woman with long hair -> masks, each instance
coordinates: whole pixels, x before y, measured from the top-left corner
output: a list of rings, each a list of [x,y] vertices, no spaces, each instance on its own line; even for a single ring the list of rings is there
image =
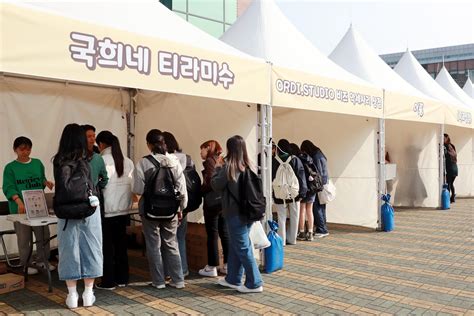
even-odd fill
[[[180,289],[185,287],[183,274],[176,236],[178,224],[182,217],[182,212],[187,205],[187,199],[186,182],[181,165],[176,157],[168,153],[162,132],[156,129],[152,129],[147,133],[146,138],[147,145],[151,155],[141,159],[136,165],[134,176],[133,192],[141,196],[139,202],[139,211],[142,221],[150,272],[152,280],[152,286],[158,289],[162,289],[166,287],[165,280],[165,265],[168,274],[171,278],[170,286]],[[171,219],[148,219],[145,215],[147,205],[146,201],[145,190],[145,186],[151,181],[156,169],[155,163],[149,160],[154,159],[160,168],[169,168],[174,182],[175,190],[179,193],[180,205],[177,214]]]
[[[78,306],[77,280],[83,279],[85,287],[82,297],[84,307],[92,306],[95,301],[93,287],[95,278],[102,276],[103,268],[102,245],[102,235],[100,207],[97,207],[92,215],[82,219],[58,219],[58,229],[57,233],[59,253],[59,262],[58,271],[60,280],[65,280],[68,290],[66,304],[70,309]],[[89,165],[87,161],[87,141],[84,129],[77,124],[69,124],[63,130],[57,152],[53,159],[56,194],[55,199],[65,200],[65,196],[57,197],[63,189],[63,178],[68,176],[67,172],[71,172],[67,165],[72,163],[78,165],[80,164],[89,170],[88,176],[92,184],[92,178]]]
[[[309,155],[312,159],[317,171],[321,176],[324,184],[328,184],[329,180],[327,164],[327,159],[321,149],[315,145],[309,140],[304,140],[301,146],[301,150],[305,153]],[[326,204],[320,204],[319,199],[317,193],[313,205],[314,227],[315,225],[314,233],[314,237],[320,238],[325,237],[329,235],[327,228],[326,219]],[[309,223],[308,222],[308,226],[313,224]]]
[[[316,192],[310,191],[309,181],[312,181],[311,177],[311,173],[315,168],[313,160],[308,153],[302,151],[297,145],[292,143],[292,154],[297,156],[301,161],[303,165],[308,186],[308,190],[305,196],[303,196],[300,202],[299,225],[299,232],[297,236],[297,240],[313,241],[313,225],[314,221],[313,212],[313,204],[315,200]],[[305,222],[307,222],[307,232],[305,232]]]
[[[203,182],[201,187],[204,198],[204,203],[203,207],[205,224],[207,236],[207,248],[208,264],[198,272],[201,276],[217,277],[218,273],[217,269],[219,265],[218,239],[220,236],[224,259],[224,267],[220,268],[219,273],[227,274],[228,249],[229,239],[225,220],[222,214],[221,194],[215,191],[211,186],[211,178],[214,173],[216,164],[222,153],[222,148],[218,142],[214,140],[210,140],[203,143],[200,147],[201,151],[200,153],[203,163],[204,168],[202,172],[203,178]]]
[[[211,182],[213,189],[222,193],[222,201],[223,215],[225,219],[229,235],[229,254],[226,277],[217,281],[220,285],[238,290],[243,293],[258,293],[263,291],[263,282],[255,259],[253,253],[253,248],[249,236],[249,230],[254,222],[244,222],[240,216],[239,205],[240,194],[238,182],[242,172],[251,167],[244,139],[240,136],[236,135],[227,140],[227,153],[224,166],[222,160],[219,160],[216,165],[216,169]],[[244,271],[246,276],[244,285],[242,283],[242,278]]]
[[[457,176],[458,176],[457,155],[455,146],[451,142],[451,140],[448,134],[444,134],[444,145],[445,165],[446,181],[448,185],[448,189],[451,195],[450,200],[451,203],[455,203],[455,195],[456,197],[455,191],[454,182]]]
[[[109,181],[103,190],[104,206],[102,223],[103,243],[103,275],[100,283],[95,284],[97,289],[114,290],[116,286],[123,287],[127,285],[129,281],[129,269],[127,249],[127,242],[126,227],[129,220],[129,214],[131,213],[132,199],[131,187],[133,180],[133,175],[134,165],[132,161],[123,155],[118,138],[109,131],[102,131],[97,135],[96,141],[104,161]]]

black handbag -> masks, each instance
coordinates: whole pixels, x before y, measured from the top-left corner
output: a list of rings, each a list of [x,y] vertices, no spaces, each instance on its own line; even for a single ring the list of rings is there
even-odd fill
[[[206,213],[217,214],[221,212],[222,210],[222,193],[220,192],[210,191],[204,195],[204,202],[203,209]]]

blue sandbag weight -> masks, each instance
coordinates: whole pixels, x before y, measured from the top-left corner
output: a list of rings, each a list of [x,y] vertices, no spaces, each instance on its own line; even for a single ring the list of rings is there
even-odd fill
[[[277,234],[278,224],[274,221],[268,219],[268,223],[270,230],[267,236],[271,244],[270,246],[264,249],[265,253],[265,273],[271,273],[278,270],[282,269],[283,267],[284,251],[282,238]]]
[[[388,232],[392,231],[394,228],[394,210],[391,204],[390,203],[391,195],[389,194],[385,194],[387,195],[382,195],[382,199],[384,202],[381,208],[382,231]]]
[[[443,187],[441,195],[441,206],[442,210],[446,210],[450,209],[450,195],[447,184],[444,184]]]

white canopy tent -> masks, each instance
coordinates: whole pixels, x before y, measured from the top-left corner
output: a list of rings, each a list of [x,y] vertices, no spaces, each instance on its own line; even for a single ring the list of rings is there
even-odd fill
[[[458,160],[467,161],[470,159],[471,163],[470,174],[471,175],[470,179],[465,180],[465,176],[469,176],[469,172],[465,170],[464,164],[458,165],[460,167],[458,179],[457,177],[455,187],[462,190],[456,192],[457,195],[463,195],[472,196],[474,193],[474,139],[474,129],[471,133],[471,144],[464,145],[461,134],[451,131],[448,133],[458,152]],[[443,66],[436,78],[436,82],[441,86],[449,93],[456,98],[462,103],[466,105],[470,108],[472,113],[474,113],[474,99],[470,98],[463,89],[460,88],[443,65]],[[471,153],[468,149],[460,151],[458,147],[468,147],[471,146]],[[465,183],[469,184],[470,181],[470,189],[465,189]]]
[[[174,133],[187,153],[192,155],[199,168],[199,145],[207,139],[217,139],[223,144],[228,137],[238,133],[246,138],[252,158],[256,157],[256,145],[257,113],[255,103],[270,103],[269,85],[270,66],[263,61],[244,54],[190,25],[156,1],[138,1],[133,7],[126,3],[107,2],[103,3],[56,3],[50,2],[18,3],[9,1],[1,5],[1,23],[2,49],[0,53],[0,71],[3,79],[0,88],[0,122],[8,133],[1,133],[0,140],[3,148],[11,148],[14,137],[21,135],[31,136],[34,144],[33,156],[41,158],[46,167],[48,177],[52,179],[52,167],[50,160],[55,151],[62,128],[70,122],[94,124],[99,131],[107,128],[119,136],[123,149],[126,149],[128,131],[136,136],[129,141],[137,146],[136,159],[146,154],[145,135],[149,128],[157,128]],[[5,165],[14,156],[3,151],[1,163]],[[13,252],[16,246],[10,239],[7,247]],[[194,212],[191,221],[200,219],[200,212]],[[0,226],[10,226],[2,218]]]
[[[385,124],[385,137],[386,149],[390,156],[393,163],[397,163],[397,177],[394,184],[392,194],[395,206],[419,206],[438,207],[440,190],[439,185],[439,124],[444,123],[444,114],[442,104],[428,97],[409,84],[398,75],[380,58],[351,25],[347,32],[333,51],[329,57],[335,62],[350,72],[375,85],[384,89],[384,118],[389,119]]]
[[[282,138],[286,138],[300,145],[304,139],[309,139],[322,148],[328,159],[329,173],[337,188],[338,195],[336,200],[328,205],[327,218],[328,222],[365,226],[373,228],[377,227],[377,155],[376,147],[377,137],[377,120],[382,114],[381,89],[377,89],[347,72],[332,62],[314,47],[288,20],[272,0],[255,0],[221,38],[225,42],[244,52],[266,60],[272,63],[272,103],[273,108],[272,129],[275,142]],[[314,94],[305,92],[303,86],[318,89]],[[331,98],[327,91],[335,94]]]
[[[471,196],[472,192],[473,163],[472,158],[473,145],[472,132],[472,110],[450,94],[439,85],[424,69],[408,49],[393,70],[415,87],[424,93],[445,103],[448,110],[446,114],[445,125],[445,132],[449,134],[456,145],[458,156],[458,161],[459,175],[456,181],[456,191],[458,196]]]
[[[463,91],[470,97],[474,99],[474,85],[470,79],[469,77],[466,81],[466,82],[463,87]]]
[[[449,93],[471,109],[474,109],[474,100],[467,95],[466,92],[461,89],[451,76],[444,65],[436,77],[436,82],[442,87]]]

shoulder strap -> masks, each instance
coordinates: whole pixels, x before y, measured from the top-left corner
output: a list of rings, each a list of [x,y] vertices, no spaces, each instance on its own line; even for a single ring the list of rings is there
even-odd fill
[[[160,165],[158,161],[151,155],[148,155],[143,158],[145,158],[151,162],[156,168],[157,169],[161,168],[160,167]]]

